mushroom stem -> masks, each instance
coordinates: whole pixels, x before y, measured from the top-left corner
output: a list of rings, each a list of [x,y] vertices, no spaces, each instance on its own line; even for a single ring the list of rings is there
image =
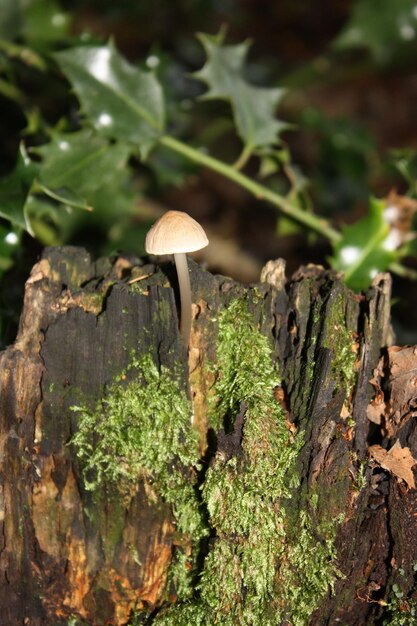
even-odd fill
[[[191,290],[187,258],[185,253],[174,253],[174,258],[176,266],[178,278],[180,293],[181,310],[180,317],[180,332],[187,348],[188,348],[190,336],[192,311],[191,306]]]

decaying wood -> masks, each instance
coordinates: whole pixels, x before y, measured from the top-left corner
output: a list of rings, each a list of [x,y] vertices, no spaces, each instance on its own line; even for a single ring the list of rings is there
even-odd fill
[[[171,561],[175,530],[169,505],[153,504],[142,485],[127,505],[111,489],[96,500],[84,489],[77,460],[67,443],[74,430],[74,414],[70,408],[82,396],[94,405],[117,374],[129,365],[130,351],[140,345],[159,365],[182,368],[185,389],[189,381],[194,404],[194,419],[203,447],[207,429],[207,362],[215,362],[216,311],[234,298],[256,289],[259,296],[252,312],[274,347],[283,382],[280,399],[292,420],[306,435],[299,462],[301,484],[327,491],[329,511],[345,515],[335,542],[341,576],[311,620],[311,624],[374,624],[394,583],[399,584],[405,595],[413,593],[417,545],[417,503],[412,481],[417,449],[415,418],[417,407],[417,348],[388,347],[392,341],[389,317],[390,278],[379,274],[366,297],[350,293],[335,274],[316,267],[303,268],[286,283],[283,262],[272,262],[263,270],[261,285],[244,287],[225,277],[214,277],[190,261],[194,302],[194,322],[188,361],[178,333],[175,274],[167,264],[162,270],[124,257],[94,263],[82,248],[48,249],[28,279],[17,341],[0,355],[0,445],[0,570],[2,577],[0,588],[1,625],[66,625],[73,615],[87,624],[128,624],[133,609],[160,606],[166,596],[167,569]],[[351,399],[335,389],[332,365],[336,356],[326,337],[339,331],[333,313],[335,306],[346,323],[356,355],[357,382]],[[396,445],[407,450],[404,469],[383,459]],[[360,467],[364,469],[366,488],[356,488]],[[130,290],[129,281],[140,278],[141,293]],[[113,536],[116,524],[122,527],[116,542]],[[224,434],[219,436],[219,446],[227,443]]]

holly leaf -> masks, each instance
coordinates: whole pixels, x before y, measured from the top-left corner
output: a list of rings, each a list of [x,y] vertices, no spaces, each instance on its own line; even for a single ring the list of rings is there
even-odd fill
[[[36,176],[38,171],[38,165],[30,160],[22,143],[21,144],[15,169],[10,175],[0,181],[0,216],[10,221],[12,225],[26,230],[32,235],[30,223],[25,210],[26,203]]]
[[[127,62],[110,41],[109,45],[96,47],[90,46],[77,47],[55,54],[54,57],[73,86],[85,114],[95,128],[102,136],[138,144],[144,157],[164,130],[165,120],[165,109],[162,88],[154,73],[140,70]]]
[[[19,229],[14,229],[0,224],[0,277],[2,272],[6,271],[12,267],[14,263],[14,256],[21,243],[21,236],[20,238],[21,230]]]
[[[68,207],[89,211],[92,211],[93,209],[86,201],[85,199],[81,197],[75,192],[67,188],[51,189],[48,187],[39,183],[38,182],[36,190],[42,191],[45,195],[54,200]]]
[[[71,17],[70,13],[63,11],[59,3],[55,0],[18,1],[14,0],[0,0],[0,39],[8,41],[21,40],[37,49],[44,48],[46,44],[53,44],[69,37],[70,33]],[[22,61],[26,61],[27,53],[22,56]],[[22,51],[29,53],[29,49],[22,48]]]
[[[201,33],[198,37],[204,48],[207,58],[206,62],[202,69],[192,74],[194,78],[203,82],[207,85],[208,91],[204,94],[203,99],[220,99],[228,101],[231,105],[237,131],[246,148],[253,149],[276,145],[279,133],[288,125],[275,118],[275,111],[285,91],[279,88],[264,88],[252,85],[245,79],[245,71],[246,59],[250,45],[247,41],[237,45],[223,45],[225,31],[221,31],[216,37]]]
[[[36,48],[45,48],[69,37],[72,18],[70,13],[62,10],[59,3],[54,0],[39,0],[41,1],[28,3],[22,10],[22,23],[21,34],[28,43]]]
[[[356,48],[368,49],[372,57],[376,62],[384,64],[390,62],[407,47],[414,46],[415,37],[417,28],[417,15],[415,5],[415,0],[372,0],[358,0],[353,6],[350,17],[346,25],[334,42],[333,47],[340,50]]]
[[[36,193],[29,196],[26,209],[36,236],[46,245],[61,245],[70,239],[76,231],[84,227],[101,229],[104,233],[117,231],[122,220],[135,214],[137,210],[131,172],[126,165],[132,149],[125,143],[115,143],[98,136],[91,128],[72,133],[52,132],[49,143],[30,149],[39,159],[39,172],[33,187]],[[88,217],[81,211],[71,209],[94,210]]]
[[[415,149],[411,148],[402,148],[402,149],[391,150],[391,162],[393,166],[400,174],[408,184],[408,189],[407,194],[412,195],[416,198],[417,192],[417,153]]]
[[[335,246],[334,255],[331,260],[333,269],[343,271],[346,284],[354,290],[360,291],[368,287],[376,273],[386,270],[392,261],[397,259],[396,244],[390,237],[390,226],[384,217],[385,201],[371,199],[369,210],[367,215],[353,224],[344,227],[342,237]]]
[[[50,197],[66,205],[87,210],[91,210],[95,194],[98,188],[102,187],[104,181],[109,182],[120,172],[124,170],[130,152],[128,146],[120,144],[112,144],[88,130],[83,130],[75,133],[53,133],[50,142],[39,147],[32,149],[33,153],[42,158],[42,165],[39,172],[38,181],[41,190]]]

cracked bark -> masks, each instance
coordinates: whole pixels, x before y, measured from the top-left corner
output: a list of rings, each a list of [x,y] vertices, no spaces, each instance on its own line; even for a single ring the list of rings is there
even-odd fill
[[[98,505],[83,488],[78,463],[67,443],[76,426],[71,408],[81,396],[94,405],[113,378],[129,364],[130,350],[138,345],[158,363],[170,367],[181,363],[187,388],[185,353],[178,331],[175,273],[168,266],[162,271],[150,265],[135,265],[128,257],[93,262],[83,249],[47,249],[28,279],[17,341],[0,355],[0,575],[1,624],[64,625],[75,615],[86,625],[127,624],[133,608],[160,606],[165,596],[166,576],[174,544],[174,526],[169,506],[152,504],[142,484],[127,507],[113,490],[103,493]],[[415,490],[370,460],[367,451],[371,442],[391,446],[397,440],[417,458],[417,430],[415,426],[417,357],[413,348],[386,348],[392,341],[389,319],[390,278],[379,274],[366,297],[350,293],[335,274],[316,267],[302,268],[286,283],[281,262],[267,264],[261,285],[244,286],[224,277],[214,277],[190,261],[194,303],[194,322],[188,363],[196,426],[203,442],[206,436],[207,363],[215,360],[216,310],[250,290],[259,293],[252,310],[264,334],[271,340],[283,380],[283,401],[291,421],[306,434],[299,462],[301,487],[326,491],[329,511],[345,515],[336,539],[338,564],[343,576],[336,583],[336,594],[328,594],[312,617],[310,624],[376,625],[393,583],[398,584],[406,597],[412,597],[417,556]],[[335,352],[326,340],[336,307],[357,346],[357,382],[349,404],[350,415],[344,415],[345,393],[335,387]],[[239,446],[245,411],[244,397],[233,434],[219,433],[219,448]],[[366,413],[378,387],[384,386],[380,423],[371,423]],[[141,279],[142,293],[134,293],[127,284],[133,278]],[[358,488],[360,463],[366,468],[366,486]],[[122,525],[118,542],[110,540],[116,523]],[[91,506],[96,507],[94,525],[91,520]]]

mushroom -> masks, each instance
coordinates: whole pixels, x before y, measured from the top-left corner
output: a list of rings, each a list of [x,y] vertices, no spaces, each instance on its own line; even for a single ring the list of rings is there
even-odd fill
[[[147,234],[145,242],[145,249],[148,254],[159,255],[173,254],[177,271],[180,294],[181,309],[180,320],[180,332],[187,347],[189,342],[192,312],[191,305],[191,290],[186,253],[199,250],[207,246],[209,242],[203,228],[192,218],[187,214],[180,211],[170,210],[160,217],[151,228]]]

